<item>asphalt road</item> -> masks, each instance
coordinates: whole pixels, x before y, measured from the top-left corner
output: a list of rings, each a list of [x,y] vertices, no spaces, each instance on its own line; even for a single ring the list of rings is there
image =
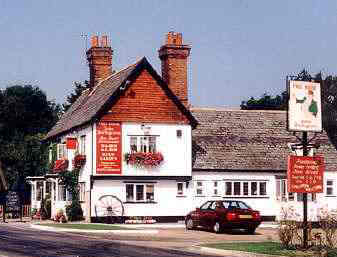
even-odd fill
[[[123,256],[127,257],[140,256],[152,257],[157,256],[159,257],[208,256],[212,255],[201,255],[197,253],[183,251],[183,250],[154,248],[143,246],[136,246],[123,243],[118,241],[91,236],[68,233],[41,231],[30,228],[28,224],[18,223],[7,223],[9,224],[0,223],[0,257],[19,257],[23,256],[36,257],[40,256],[47,257],[58,257],[62,256],[73,257],[77,257]]]

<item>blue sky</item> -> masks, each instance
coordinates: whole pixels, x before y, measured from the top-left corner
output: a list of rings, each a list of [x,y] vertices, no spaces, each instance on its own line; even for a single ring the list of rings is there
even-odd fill
[[[279,94],[285,87],[285,75],[294,74],[305,68],[314,73],[321,71],[325,74],[337,74],[337,36],[336,32],[337,18],[337,1],[293,0],[274,1],[266,0],[253,1],[249,0],[203,1],[156,1],[152,0],[94,1],[56,1],[38,0],[32,1],[0,0],[0,30],[1,34],[0,61],[0,88],[19,83],[37,85],[45,91],[50,99],[62,104],[67,94],[71,93],[73,81],[82,81],[88,78],[88,69],[85,57],[85,41],[80,35],[108,34],[114,51],[113,68],[117,70],[135,61],[144,55],[160,74],[160,63],[157,51],[164,42],[165,34],[169,31],[183,32],[184,43],[192,45],[189,70],[189,99],[193,106],[223,106],[238,107],[242,101],[252,96],[258,97],[264,93]]]

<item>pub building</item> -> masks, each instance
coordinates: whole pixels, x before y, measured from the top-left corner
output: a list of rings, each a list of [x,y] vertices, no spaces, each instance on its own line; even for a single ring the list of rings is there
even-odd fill
[[[95,222],[104,216],[143,217],[151,217],[157,221],[174,221],[183,219],[188,212],[210,199],[240,199],[261,212],[263,219],[272,221],[278,215],[283,204],[294,204],[301,211],[302,194],[298,193],[287,193],[287,155],[301,155],[301,149],[290,147],[298,142],[293,133],[288,132],[286,127],[287,115],[286,111],[262,111],[219,108],[204,108],[192,107],[188,100],[187,68],[191,47],[183,42],[181,33],[168,32],[164,45],[158,51],[161,62],[161,75],[156,71],[145,57],[117,72],[112,70],[113,52],[105,35],[100,38],[94,36],[91,40],[91,47],[87,52],[90,75],[90,88],[85,91],[61,118],[48,134],[46,139],[52,143],[57,143],[57,156],[53,172],[42,177],[32,177],[28,178],[32,186],[32,208],[39,208],[41,199],[49,194],[52,201],[52,217],[71,202],[71,195],[59,181],[58,173],[63,170],[71,170],[75,167],[80,169],[79,180],[80,200],[86,221]],[[331,209],[335,205],[337,194],[337,169],[336,150],[329,140],[328,135],[324,132],[316,137],[315,142],[320,145],[320,149],[311,149],[310,154],[324,156],[325,168],[323,183],[324,193],[309,194],[309,217],[316,207],[326,205]]]

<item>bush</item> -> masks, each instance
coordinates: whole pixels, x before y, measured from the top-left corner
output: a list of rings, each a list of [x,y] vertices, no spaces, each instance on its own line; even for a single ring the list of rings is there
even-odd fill
[[[79,202],[77,201],[73,201],[70,205],[66,206],[66,213],[69,221],[76,221],[83,220],[83,211]]]

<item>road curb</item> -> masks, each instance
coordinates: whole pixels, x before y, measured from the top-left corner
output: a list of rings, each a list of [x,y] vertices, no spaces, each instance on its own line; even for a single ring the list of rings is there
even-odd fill
[[[227,250],[218,249],[207,247],[194,247],[198,249],[199,249],[200,252],[215,254],[224,256],[239,257],[283,257],[285,256],[272,255],[256,253],[239,251]]]
[[[159,231],[154,229],[148,230],[102,230],[92,230],[80,229],[60,228],[51,227],[47,226],[43,226],[35,224],[31,224],[30,227],[36,229],[42,230],[44,231],[63,232],[75,232],[94,233],[100,233],[119,234],[157,234],[158,232]]]

